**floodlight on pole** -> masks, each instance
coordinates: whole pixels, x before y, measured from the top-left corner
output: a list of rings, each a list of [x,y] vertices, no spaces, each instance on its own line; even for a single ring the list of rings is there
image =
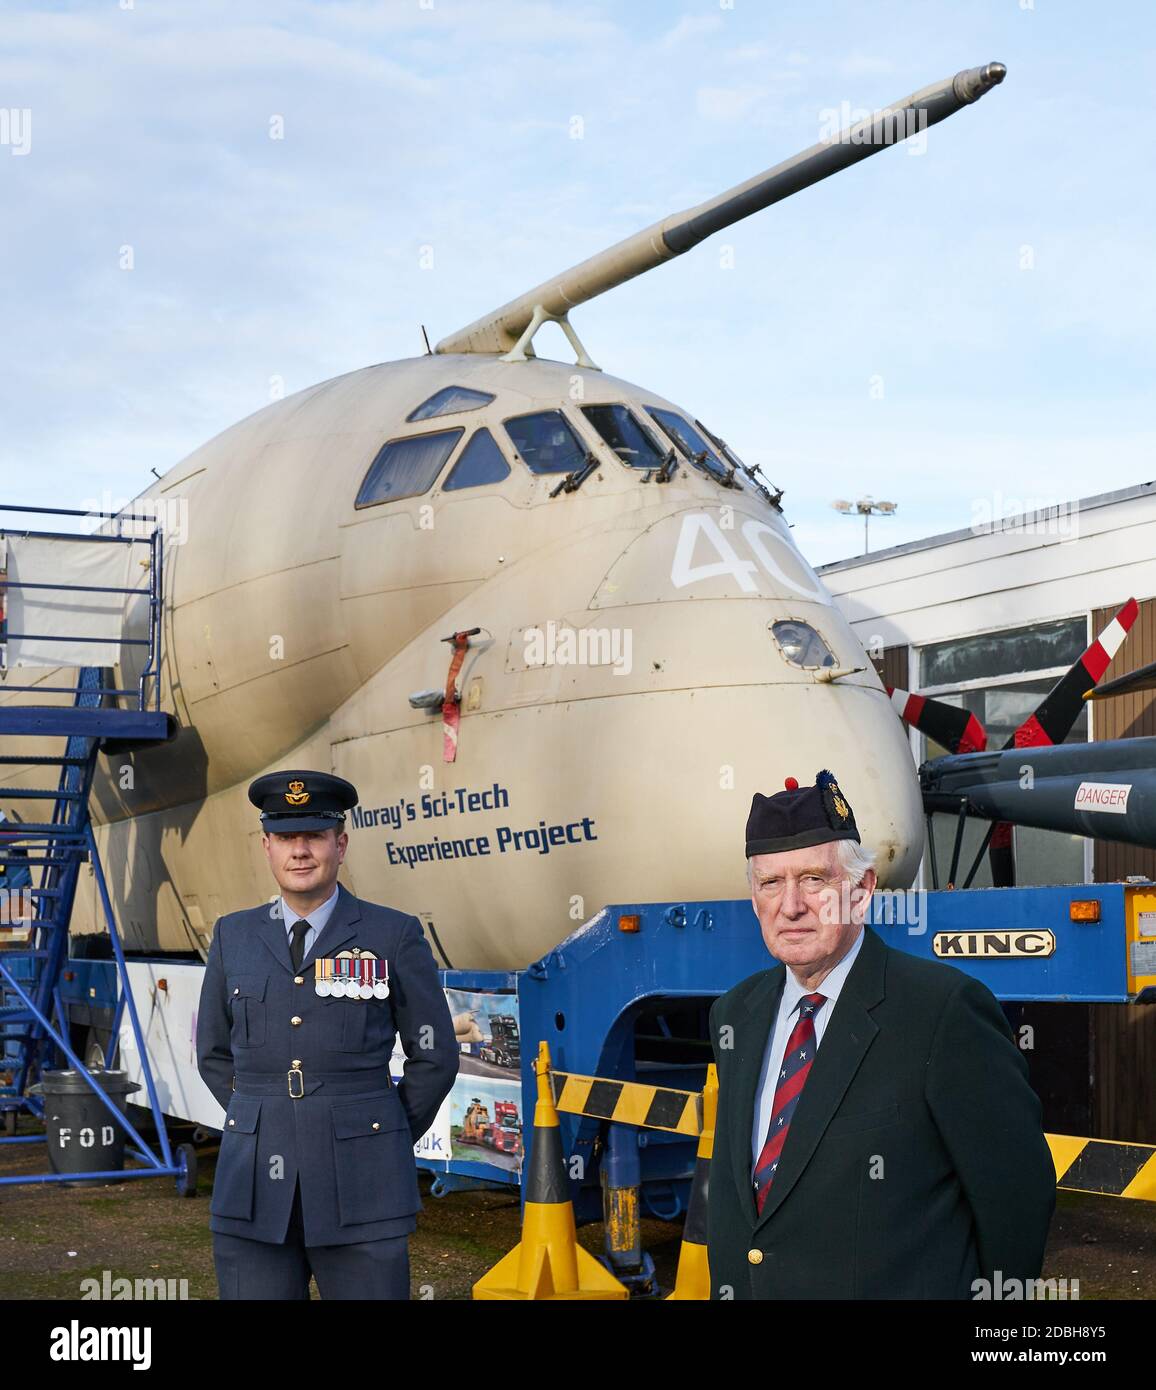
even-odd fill
[[[897,503],[890,501],[878,501],[867,495],[855,502],[839,499],[831,503],[833,508],[843,514],[852,516],[861,515],[864,520],[864,553],[869,553],[869,520],[871,515],[893,516],[897,509]]]

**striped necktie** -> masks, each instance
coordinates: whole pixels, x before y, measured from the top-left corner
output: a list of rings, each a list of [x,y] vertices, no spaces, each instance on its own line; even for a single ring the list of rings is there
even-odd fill
[[[777,1083],[767,1135],[755,1167],[754,1185],[757,1210],[760,1215],[776,1173],[791,1121],[811,1068],[817,1049],[814,1015],[827,998],[821,993],[812,993],[801,997],[799,1009],[799,1017],[788,1039]]]

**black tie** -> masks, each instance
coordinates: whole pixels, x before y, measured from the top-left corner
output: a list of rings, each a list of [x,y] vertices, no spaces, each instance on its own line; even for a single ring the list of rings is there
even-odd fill
[[[311,926],[310,922],[305,919],[300,919],[292,925],[291,959],[292,967],[295,973],[300,971],[304,956],[304,939]]]

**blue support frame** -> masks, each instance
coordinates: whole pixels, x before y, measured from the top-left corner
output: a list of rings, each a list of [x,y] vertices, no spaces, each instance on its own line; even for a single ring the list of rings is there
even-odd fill
[[[533,1065],[539,1039],[549,1043],[553,1067],[560,1071],[698,1090],[712,1055],[707,1042],[700,1062],[641,1064],[636,1059],[635,1024],[641,1014],[658,1006],[708,1005],[740,980],[776,964],[766,951],[749,898],[730,901],[615,905],[607,908],[522,972],[442,972],[445,987],[488,992],[517,992],[522,1050],[521,1085],[523,1116],[532,1116],[536,1087]],[[984,982],[1001,1001],[1128,1002],[1126,885],[1112,884],[877,895],[868,922],[890,946],[917,956],[944,961]],[[674,1134],[639,1131],[643,1208],[652,1215],[672,1220],[684,1210],[694,1169],[696,1142]],[[994,958],[938,957],[933,946],[939,935],[998,931],[1054,934],[1054,954]],[[582,1157],[586,1178],[572,1188],[578,1220],[597,1220],[602,1210],[597,1178],[603,1122],[560,1114],[564,1152]],[[418,1161],[436,1173],[435,1196],[480,1179],[492,1186],[518,1181],[517,1176],[483,1163]],[[1098,924],[1071,921],[1070,903],[1095,899],[1101,905]],[[526,1122],[523,1172],[529,1162],[534,1130]],[[637,917],[638,931],[619,930],[622,917]]]
[[[1120,883],[1012,888],[993,888],[899,894],[873,899],[872,925],[889,945],[917,956],[949,963],[980,980],[1001,1000],[1023,1002],[1128,1002],[1126,884]],[[936,938],[998,932],[1037,934],[1050,931],[1055,939],[1054,954],[981,958],[935,954]],[[1072,902],[1098,901],[1101,919],[1095,923],[1073,922],[1069,916]]]

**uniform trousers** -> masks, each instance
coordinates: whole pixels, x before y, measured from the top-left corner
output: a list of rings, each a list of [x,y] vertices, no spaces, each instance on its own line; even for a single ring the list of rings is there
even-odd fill
[[[306,1246],[299,1183],[297,1183],[285,1243],[278,1244],[213,1232],[213,1252],[221,1300],[308,1300],[310,1277],[315,1277],[321,1299],[406,1300],[410,1299],[408,1235],[327,1246]]]

